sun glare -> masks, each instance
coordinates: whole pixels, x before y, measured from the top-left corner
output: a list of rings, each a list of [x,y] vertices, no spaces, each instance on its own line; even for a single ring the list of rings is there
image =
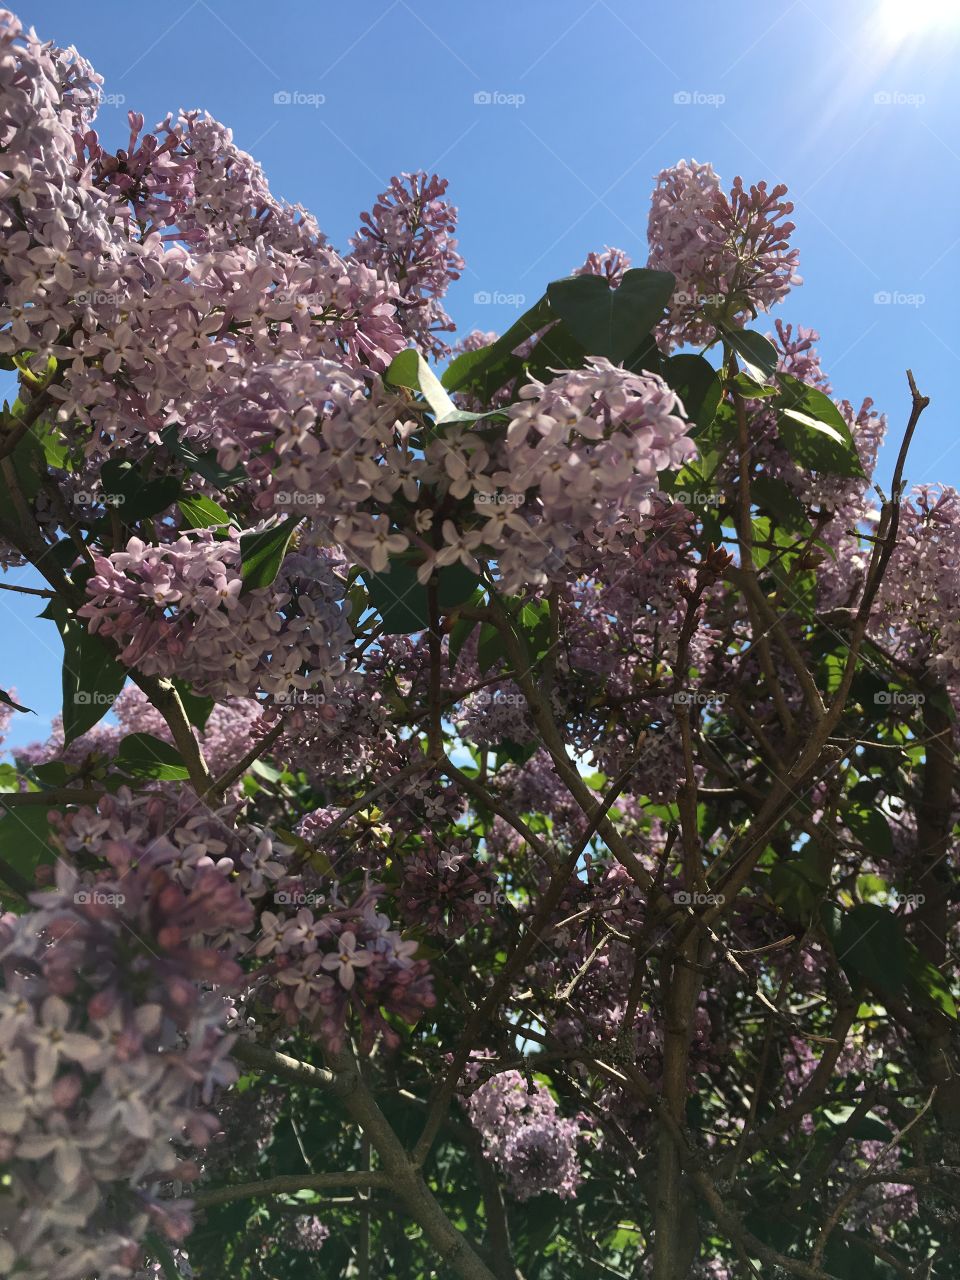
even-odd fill
[[[900,40],[932,33],[947,26],[960,24],[960,0],[880,0],[879,11],[879,22],[882,34],[887,40]]]

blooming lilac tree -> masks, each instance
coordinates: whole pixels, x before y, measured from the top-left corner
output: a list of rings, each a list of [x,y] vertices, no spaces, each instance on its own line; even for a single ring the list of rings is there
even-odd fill
[[[101,81],[75,50],[55,49],[0,10],[0,360],[19,387],[0,424],[0,541],[5,569],[33,566],[44,617],[63,639],[63,715],[50,740],[16,752],[0,769],[2,1039],[0,1275],[26,1280],[330,1277],[495,1280],[951,1277],[960,1266],[960,1086],[955,995],[960,496],[946,488],[905,489],[907,450],[927,402],[912,380],[889,493],[871,486],[886,417],[833,396],[810,331],[755,323],[799,282],[784,187],[723,185],[709,165],[679,163],[656,180],[647,266],[634,268],[619,249],[595,253],[501,335],[469,334],[451,347],[443,294],[462,269],[445,182],[424,172],[393,179],[341,255],[306,211],[274,199],[259,167],[214,119],[192,111],[146,132],[139,114],[116,151],[94,129]],[[4,692],[3,725],[25,709]]]

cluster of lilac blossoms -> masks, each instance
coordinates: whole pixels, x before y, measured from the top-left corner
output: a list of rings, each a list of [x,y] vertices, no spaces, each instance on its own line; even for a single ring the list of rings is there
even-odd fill
[[[416,958],[418,944],[394,930],[388,917],[377,909],[379,891],[366,891],[348,903],[334,888],[329,898],[297,879],[283,879],[274,895],[275,910],[263,912],[260,920],[261,934],[254,953],[268,963],[261,969],[259,999],[266,1000],[288,1028],[303,1023],[330,1048],[341,1049],[350,1012],[355,1014],[360,1030],[360,1050],[368,1052],[379,1035],[389,1048],[399,1044],[399,1036],[383,1015],[385,1011],[412,1023],[436,1003],[427,962]],[[314,911],[319,901],[326,903],[321,912]]]
[[[189,795],[166,789],[135,798],[125,791],[57,819],[58,864],[55,889],[33,895],[33,912],[0,922],[5,1095],[0,1110],[0,1147],[14,1181],[0,1218],[0,1270],[35,1279],[80,1280],[90,1272],[129,1278],[139,1258],[139,1241],[151,1224],[176,1242],[190,1230],[190,1200],[164,1201],[163,1186],[198,1178],[197,1156],[221,1128],[209,1107],[237,1075],[229,1055],[239,1006],[279,1021],[281,1031],[301,1022],[329,1048],[342,1045],[348,1020],[355,1014],[365,1051],[377,1036],[394,1045],[399,1036],[383,1015],[414,1021],[435,1002],[427,965],[376,908],[376,891],[347,903],[334,891],[328,903],[297,872],[293,850],[266,831],[231,827]],[[324,903],[316,912],[300,902]]]
[[[440,302],[451,282],[459,278],[465,262],[456,250],[456,210],[443,199],[448,181],[421,171],[392,178],[389,188],[378,196],[372,210],[361,215],[362,226],[353,240],[353,258],[376,270],[382,278],[397,285],[400,296],[399,321],[405,333],[423,350],[438,358],[450,354],[450,347],[437,335],[456,329]]]
[[[738,176],[728,196],[723,192],[719,178],[710,164],[683,161],[659,174],[649,218],[649,267],[672,272],[677,284],[669,306],[669,318],[661,328],[661,345],[668,350],[683,343],[702,344],[715,339],[718,322],[742,323],[758,311],[768,311],[785,297],[792,285],[801,283],[797,273],[798,251],[788,245],[794,224],[783,220],[794,207],[783,199],[787,187],[779,185],[768,191],[765,182],[746,188]]]
[[[960,698],[960,562],[957,551],[960,528],[960,495],[954,487],[925,485],[916,487],[901,504],[899,542],[880,592],[880,611],[873,628],[880,642],[891,645],[901,658],[920,672],[928,671],[945,679],[955,700]]]
[[[457,1087],[479,1141],[458,1124],[438,1136],[455,1172],[480,1148],[513,1198],[581,1196],[579,1223],[623,1180],[645,1180],[658,1116],[634,1071],[656,1092],[670,1079],[671,984],[696,977],[679,1074],[704,1110],[688,1134],[714,1172],[730,1135],[764,1141],[768,1079],[748,1080],[750,1002],[783,981],[805,995],[768,1042],[794,1103],[833,1044],[828,1008],[853,982],[815,919],[808,929],[774,874],[797,853],[840,842],[824,892],[849,929],[879,873],[893,891],[922,839],[905,793],[921,780],[920,737],[890,736],[895,714],[839,722],[829,740],[863,744],[808,793],[801,821],[771,845],[731,902],[725,858],[780,777],[769,762],[802,746],[810,697],[791,656],[814,654],[810,678],[821,687],[821,610],[858,604],[873,551],[869,486],[886,423],[870,402],[834,401],[810,330],[776,324],[768,392],[727,379],[715,422],[694,430],[679,394],[677,347],[714,341],[781,301],[799,278],[784,188],[735,182],[727,195],[711,166],[684,162],[659,174],[649,224],[649,268],[673,272],[677,287],[654,333],[663,377],[592,356],[572,371],[541,360],[552,321],[512,350],[512,376],[481,401],[485,372],[450,407],[421,375],[422,396],[386,371],[409,344],[437,360],[450,354],[444,293],[462,269],[445,181],[420,171],[392,179],[341,256],[306,210],[275,199],[261,170],[216,120],[192,110],[147,129],[137,113],[116,152],[95,129],[100,79],[76,53],[43,44],[0,10],[0,355],[16,357],[23,408],[44,396],[37,432],[23,436],[11,483],[29,540],[1,513],[0,563],[51,566],[52,596],[132,672],[178,680],[192,730],[129,688],[100,723],[65,746],[62,727],[4,767],[10,802],[50,820],[58,863],[24,890],[26,914],[0,919],[0,1157],[10,1181],[0,1202],[0,1272],[32,1280],[142,1280],[146,1235],[164,1235],[183,1275],[193,1208],[179,1186],[260,1178],[279,1152],[270,1143],[305,1098],[297,1083],[226,1096],[245,1037],[312,1062],[333,1051],[369,1054],[356,1088],[402,1089],[404,1104],[431,1095],[468,1018],[472,1055]],[[960,704],[960,494],[926,486],[909,495],[863,654],[906,677],[941,682]],[[742,404],[748,416],[755,551],[783,532],[776,561],[757,558],[761,598],[781,620],[761,635],[734,572],[721,552],[744,478],[727,430]],[[137,797],[118,787],[117,745],[131,733],[155,735],[231,783],[224,797],[148,779]],[[826,421],[842,416],[864,475],[805,467],[781,415],[791,378],[807,384]],[[833,1062],[836,1087],[895,1061],[904,1100],[923,1076],[896,1033],[871,1031],[858,1014],[854,1043]],[[647,877],[678,907],[718,895],[711,963],[687,964]],[[348,1197],[318,1218],[262,1236],[257,1248],[313,1253],[353,1218]],[[824,1131],[818,1102],[767,1147],[768,1171],[792,1167],[792,1146]],[[249,589],[249,541],[293,529],[270,585]],[[178,495],[150,516],[107,485],[119,465],[127,481]],[[847,1152],[810,1195],[829,1207],[864,1168]],[[575,269],[619,289],[631,263],[610,247]],[[388,570],[410,580],[410,624],[382,602]],[[864,811],[873,819],[898,818],[887,851],[863,851]],[[441,601],[451,565],[483,577],[473,596]],[[700,440],[717,461],[701,487],[692,467]],[[726,1262],[703,1258],[688,1271],[727,1280]],[[835,1237],[861,1225],[875,1201],[865,1196]],[[480,352],[497,335],[473,333],[453,349]],[[531,655],[522,669],[499,624]],[[599,1056],[629,1075],[593,1074]],[[691,875],[695,844],[707,878]]]
[[[238,987],[242,969],[217,942],[226,933],[250,929],[254,910],[240,888],[205,858],[193,857],[188,885],[178,878],[175,867],[186,851],[175,839],[151,839],[148,810],[135,822],[126,800],[104,802],[99,815],[80,812],[63,820],[56,889],[33,895],[34,910],[25,916],[6,915],[0,923],[0,958],[5,982],[0,1004],[4,1049],[0,1144],[11,1181],[3,1201],[0,1271],[33,1280],[78,1280],[90,1274],[131,1277],[140,1257],[139,1240],[151,1224],[172,1240],[181,1240],[190,1230],[190,1201],[164,1201],[159,1194],[164,1183],[195,1180],[200,1170],[190,1155],[205,1147],[219,1126],[209,1108],[214,1092],[234,1081],[225,995]],[[195,827],[189,849],[196,849],[203,833]]]
[[[32,766],[57,760],[99,777],[105,773],[123,738],[129,735],[146,733],[172,744],[174,740],[162,715],[137,686],[128,683],[112,704],[111,713],[116,722],[102,721],[65,747],[62,719],[56,716],[49,739],[16,749],[16,759],[21,766]],[[196,731],[197,740],[210,769],[217,776],[226,772],[236,760],[243,757],[267,730],[261,704],[254,698],[230,698],[213,705],[202,729]]]
[[[145,545],[139,538],[131,538],[124,551],[94,558],[95,575],[87,583],[88,603],[78,612],[89,621],[90,630],[115,641],[126,664],[148,673],[189,679],[198,690],[225,697],[263,692],[284,696],[292,689],[322,688],[329,692],[346,671],[345,653],[353,638],[342,607],[343,585],[333,572],[338,558],[319,549],[286,557],[274,585],[243,593],[239,531],[231,529],[222,538],[205,529],[162,546]]]
[[[407,922],[425,929],[428,934],[453,939],[463,936],[490,912],[496,894],[489,868],[474,857],[470,840],[455,840],[442,850],[432,838],[403,861],[401,886],[398,895],[400,907]]]
[[[658,471],[679,469],[696,451],[678,397],[656,374],[632,373],[600,357],[590,359],[585,369],[562,373],[548,383],[532,381],[519,390],[519,401],[507,410],[509,421],[501,444],[490,447],[472,431],[452,432],[427,446],[425,479],[453,498],[472,504],[473,512],[442,523],[442,544],[427,548],[418,575],[425,582],[435,567],[459,562],[476,571],[481,546],[494,550],[505,590],[555,579],[581,564],[585,550],[602,547],[609,550],[641,537],[643,521],[658,486]]]
[[[552,1093],[541,1084],[527,1081],[519,1072],[512,1070],[498,1073],[469,1093],[466,1106],[470,1120],[479,1133],[486,1153],[503,1175],[512,1194],[522,1201],[545,1191],[565,1198],[575,1197],[581,1178],[577,1146],[582,1131],[576,1121],[562,1118]]]
[[[1,317],[0,351],[31,350],[31,365],[42,370],[51,354],[64,362],[62,381],[53,394],[60,402],[62,419],[83,435],[88,451],[104,452],[121,440],[139,448],[168,421],[196,420],[198,406],[263,361],[328,356],[356,366],[384,367],[407,341],[396,319],[398,288],[361,262],[336,254],[310,215],[273,198],[259,165],[234,145],[229,129],[195,111],[161,124],[159,134],[142,135],[143,118],[132,113],[129,145],[113,155],[104,148],[94,127],[102,80],[77,53],[43,44],[6,10],[0,12],[0,64],[3,68],[5,112],[0,130],[0,219],[4,228],[0,265],[6,279]]]

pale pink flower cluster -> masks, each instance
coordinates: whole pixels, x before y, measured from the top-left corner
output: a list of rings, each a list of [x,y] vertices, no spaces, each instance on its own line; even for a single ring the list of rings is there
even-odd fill
[[[309,514],[317,536],[338,542],[357,560],[380,573],[391,558],[415,544],[426,551],[418,573],[422,582],[436,569],[459,562],[477,572],[479,557],[490,551],[499,556],[499,570],[507,587],[542,581],[561,570],[583,541],[604,547],[621,534],[635,534],[662,469],[676,469],[695,452],[678,398],[657,375],[625,371],[602,358],[592,358],[585,369],[561,374],[549,383],[531,382],[520,391],[520,402],[506,410],[511,420],[500,442],[489,442],[467,426],[436,433],[421,453],[410,442],[416,425],[403,417],[403,403],[328,362],[301,363],[291,375],[284,368],[264,368],[222,406],[221,463],[226,467],[251,456],[250,471],[262,484],[258,505]],[[397,496],[414,504],[427,487],[458,501],[461,510],[434,529],[428,512],[422,524],[401,529],[386,512]]]
[[[162,715],[137,686],[128,683],[111,705],[112,720],[104,720],[76,739],[65,749],[61,716],[54,717],[51,735],[44,741],[16,748],[16,760],[28,765],[45,763],[57,759],[72,765],[87,761],[92,755],[112,760],[124,736],[137,733],[147,733],[164,741],[173,742],[168,725]],[[196,729],[196,738],[212,773],[217,777],[246,754],[253,744],[270,727],[263,721],[262,706],[253,698],[230,698],[214,703],[201,731]]]
[[[533,723],[529,715],[525,698],[517,686],[510,681],[487,686],[472,693],[460,701],[454,718],[458,733],[464,741],[493,746],[503,742],[522,744],[532,741],[535,736]]]
[[[670,314],[660,333],[661,345],[668,350],[680,345],[709,343],[716,337],[716,320],[740,324],[759,311],[768,311],[785,297],[792,285],[802,283],[797,273],[798,251],[788,247],[794,224],[781,220],[792,212],[793,205],[782,200],[787,188],[781,184],[768,191],[765,182],[746,188],[738,176],[728,196],[711,165],[683,161],[659,174],[653,197],[648,227],[649,267],[674,273],[677,282],[669,307]]]
[[[470,1093],[466,1103],[469,1118],[480,1134],[485,1153],[503,1175],[512,1194],[522,1201],[541,1193],[552,1193],[564,1198],[573,1198],[581,1181],[580,1165],[577,1150],[580,1128],[576,1121],[563,1118],[551,1093],[540,1083],[529,1084],[518,1071],[499,1072]]]
[[[380,277],[397,285],[400,295],[398,319],[405,333],[421,349],[439,359],[451,353],[449,345],[438,335],[455,330],[455,325],[440,303],[451,282],[459,278],[465,262],[456,250],[457,209],[442,198],[448,186],[447,180],[419,171],[392,178],[388,189],[378,196],[371,212],[361,214],[362,226],[352,241],[354,258],[375,270]]]
[[[544,581],[577,556],[581,542],[608,549],[621,545],[624,538],[637,537],[658,486],[658,471],[678,469],[696,453],[678,396],[655,374],[627,372],[603,358],[590,358],[586,368],[561,374],[547,384],[535,380],[521,389],[519,402],[508,410],[510,420],[497,470],[471,483],[478,512],[485,514],[485,525],[471,537],[494,546],[500,553],[499,570],[506,583]],[[478,472],[482,446],[471,455],[451,449],[445,464],[455,483]],[[507,496],[524,495],[521,508],[483,501],[493,491]],[[470,534],[459,558],[470,564]]]
[[[51,393],[60,400],[62,419],[92,452],[105,453],[119,441],[140,448],[168,421],[191,422],[193,433],[203,429],[198,407],[263,362],[330,356],[355,367],[383,368],[407,342],[397,318],[399,290],[361,262],[339,257],[307,214],[272,197],[259,165],[234,145],[229,129],[195,111],[160,126],[163,136],[142,135],[143,117],[131,112],[128,148],[110,156],[91,127],[100,95],[100,79],[76,53],[44,45],[5,9],[0,12],[0,71],[5,105],[0,127],[0,353],[29,350],[34,367],[42,371],[50,354],[64,362],[62,381]]]
[[[242,593],[240,534],[232,528],[220,539],[207,529],[165,545],[153,546],[131,537],[125,551],[94,557],[95,575],[87,583],[89,602],[78,612],[89,621],[90,630],[118,643],[124,663],[147,673],[187,679],[197,691],[222,696],[251,695],[260,691],[283,695],[293,689],[333,688],[346,671],[345,652],[352,638],[342,605],[342,584],[334,577],[330,559],[320,551],[287,556],[273,586]]]
[[[404,401],[386,391],[382,383],[365,381],[330,360],[263,367],[216,406],[212,421],[216,424],[220,463],[229,469],[242,461],[262,487],[255,501],[261,509],[307,516],[317,538],[341,544],[357,559],[378,571],[386,567],[388,556],[408,547],[408,541],[377,508],[386,508],[400,492],[409,500],[416,498],[423,461],[406,442],[416,425],[404,415]]]
[[[348,904],[333,887],[328,896],[312,889],[302,880],[287,880],[274,895],[275,910],[261,913],[261,935],[254,953],[267,962],[259,994],[290,1028],[302,1023],[329,1047],[341,1047],[348,1019],[352,1013],[361,1027],[361,1049],[367,1052],[379,1035],[389,1047],[399,1043],[399,1037],[384,1017],[386,1011],[412,1024],[435,1003],[428,963],[416,957],[419,944],[394,930],[388,917],[377,910],[379,891],[367,891]]]
[[[631,265],[631,258],[623,250],[606,246],[602,252],[591,251],[583,264],[573,271],[572,275],[594,275],[604,277],[612,289],[620,286],[624,275]]]
[[[238,886],[203,853],[202,828],[175,828],[171,837],[156,837],[159,797],[137,810],[123,794],[61,820],[56,889],[33,896],[34,911],[0,920],[3,989],[0,993],[0,1037],[3,1043],[0,1149],[11,1182],[0,1206],[0,1271],[33,1280],[77,1280],[92,1274],[131,1277],[140,1258],[139,1241],[151,1225],[178,1242],[190,1229],[190,1200],[164,1202],[157,1197],[159,1183],[193,1180],[199,1172],[188,1151],[204,1148],[219,1126],[208,1108],[215,1091],[236,1079],[226,1027],[228,1005],[222,993],[238,983],[242,970],[214,941],[226,932],[249,930],[254,912]],[[173,872],[178,858],[190,865],[189,884],[178,882]],[[77,871],[74,865],[97,866],[97,871]]]
[[[955,696],[960,696],[960,493],[950,486],[917,486],[902,504],[897,546],[878,596],[879,609],[874,633],[895,650],[898,659],[919,670],[928,668],[946,679]]]

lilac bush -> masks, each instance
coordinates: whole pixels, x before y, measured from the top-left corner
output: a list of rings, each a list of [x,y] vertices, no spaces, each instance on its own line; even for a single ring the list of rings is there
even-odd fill
[[[960,1096],[956,1007],[960,500],[952,488],[907,485],[905,463],[927,401],[909,374],[901,407],[835,393],[810,328],[759,320],[801,283],[785,187],[722,181],[710,165],[683,161],[655,178],[645,267],[607,245],[559,280],[506,332],[457,335],[444,299],[464,268],[445,180],[423,171],[395,176],[340,253],[307,210],[274,198],[262,169],[215,119],[193,110],[108,141],[96,129],[102,80],[76,50],[55,48],[0,10],[0,362],[18,389],[0,417],[0,561],[63,641],[63,708],[50,733],[0,764],[0,1162],[0,1275],[32,1280],[296,1280],[303,1275],[501,1280],[951,1277],[960,1266]],[[888,491],[873,486],[885,436],[896,455]],[[0,733],[31,695],[2,688]]]

